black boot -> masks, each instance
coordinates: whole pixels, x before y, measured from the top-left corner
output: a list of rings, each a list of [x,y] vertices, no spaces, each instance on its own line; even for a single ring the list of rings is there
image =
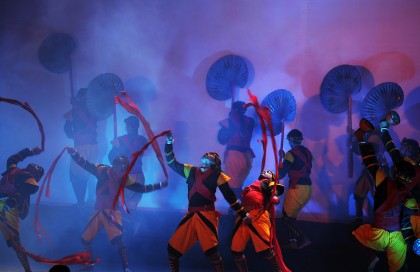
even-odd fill
[[[217,247],[214,247],[206,252],[206,256],[210,259],[214,266],[216,272],[224,272],[223,260],[222,259],[220,254],[217,249]]]
[[[354,195],[355,205],[355,209],[356,217],[353,223],[353,229],[355,229],[362,225],[363,223],[363,208],[364,198],[356,195]]]
[[[274,272],[282,272],[277,261],[274,251],[272,249],[268,249],[261,252],[261,253],[263,256],[265,258],[272,268]]]
[[[232,252],[233,256],[233,260],[235,265],[237,268],[239,272],[248,272],[248,269],[246,259],[244,254],[239,252]]]
[[[92,247],[90,243],[82,239],[82,244],[85,252],[89,253],[91,257],[90,257],[92,260]],[[94,264],[90,265],[86,265],[81,269],[78,271],[93,271],[94,269]]]
[[[31,270],[28,259],[26,254],[17,249],[18,248],[13,247],[16,253],[16,255],[18,259],[22,265],[22,268],[23,266],[25,272],[31,272]]]
[[[117,244],[119,253],[121,259],[122,269],[123,267],[123,272],[130,272],[129,268],[128,267],[128,259],[126,247],[124,242],[121,238],[121,240],[119,240]]]
[[[212,259],[212,262],[215,268],[215,272],[224,272],[223,260],[222,259],[220,255],[219,258],[215,260]]]
[[[169,256],[169,262],[171,270],[169,271],[174,272],[179,272],[179,258],[173,256]]]

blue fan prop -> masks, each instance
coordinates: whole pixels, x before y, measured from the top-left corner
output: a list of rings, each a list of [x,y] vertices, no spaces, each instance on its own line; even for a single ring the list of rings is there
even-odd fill
[[[234,55],[228,55],[218,59],[217,61],[213,63],[209,70],[207,74],[206,81],[206,86],[207,92],[213,99],[221,101],[231,98],[235,87],[239,87],[241,88],[245,87],[248,82],[249,76],[249,71],[248,66],[246,60],[241,57]]]
[[[350,65],[339,65],[328,72],[326,76],[325,76],[321,85],[320,96],[322,105],[330,112],[337,114],[347,111],[348,115],[348,127],[347,127],[349,142],[348,146],[349,146],[348,150],[349,168],[348,166],[349,177],[353,177],[353,151],[351,150],[352,128],[352,100],[351,95],[360,92],[362,84],[362,78],[357,67]]]
[[[390,111],[399,107],[403,104],[404,98],[404,93],[401,87],[397,84],[393,82],[386,82],[380,84],[376,86],[368,92],[362,103],[361,115],[368,120],[375,126],[378,126],[381,119],[385,118],[386,114]]]
[[[348,99],[352,94],[360,92],[362,84],[362,79],[360,74],[357,68],[351,65],[341,65],[330,70],[324,78],[322,83],[320,92],[321,102],[328,111],[332,113],[340,113],[344,112],[349,109],[349,104]]]
[[[40,46],[38,50],[38,58],[43,66],[49,71],[54,73],[61,74],[65,73],[70,69],[71,65],[70,55],[76,49],[76,44],[72,37],[66,34],[62,33],[57,33],[50,35],[44,39]]]
[[[294,96],[288,91],[283,89],[279,89],[270,93],[265,97],[261,103],[262,106],[266,106],[270,110],[275,136],[283,132],[282,129],[284,123],[291,122],[294,120],[296,113],[296,102]]]
[[[124,88],[122,80],[114,74],[110,73],[104,73],[92,79],[88,86],[88,89],[86,97],[86,102],[89,112],[97,118],[100,119],[105,119],[109,117],[114,112],[115,106],[115,101],[114,96],[119,95],[119,91],[123,90]]]

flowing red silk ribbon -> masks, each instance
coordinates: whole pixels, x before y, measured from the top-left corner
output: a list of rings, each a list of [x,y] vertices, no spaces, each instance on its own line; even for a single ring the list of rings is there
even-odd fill
[[[33,228],[39,239],[40,241],[42,238],[41,233],[41,231],[50,243],[51,243],[51,238],[50,240],[49,236],[45,230],[40,223],[39,216],[39,210],[40,202],[42,195],[44,191],[44,187],[47,186],[46,189],[45,194],[48,199],[50,196],[50,186],[52,175],[53,172],[59,160],[64,152],[69,147],[65,147],[54,160],[52,164],[46,174],[42,182],[41,187],[38,193],[37,199],[35,207],[34,224]]]
[[[276,225],[275,227],[276,210],[273,204],[272,200],[274,196],[276,186],[279,182],[278,177],[278,168],[279,164],[277,154],[277,146],[274,135],[274,131],[271,119],[271,113],[267,107],[261,107],[257,97],[253,95],[250,89],[248,89],[248,93],[251,103],[245,106],[254,106],[256,110],[259,120],[261,126],[263,139],[259,141],[261,141],[263,145],[263,154],[261,170],[262,171],[264,170],[266,158],[267,138],[267,128],[270,133],[271,143],[272,141],[272,146],[275,156],[275,160],[276,176],[274,189],[272,193],[271,200],[267,205],[266,209],[270,212],[271,216],[271,223],[270,242],[276,254],[276,259],[282,271],[287,272],[291,272],[291,270],[287,268],[283,260],[283,256],[276,236]]]
[[[142,114],[139,108],[130,98],[125,90],[122,90],[120,93],[124,96],[127,101],[127,102],[122,99],[121,97],[117,96],[113,97],[115,98],[115,102],[121,104],[124,109],[138,117],[142,123],[143,126],[149,139],[150,140],[154,138],[154,134],[148,122]],[[163,170],[167,181],[168,178],[168,174],[162,154],[158,144],[157,143],[153,141],[152,146],[158,159]]]
[[[4,102],[19,106],[21,107],[30,113],[36,119],[41,135],[41,150],[44,151],[45,147],[45,135],[43,125],[39,118],[38,117],[35,112],[30,106],[27,102],[25,102],[23,103],[17,100],[8,98],[0,97],[0,102]]]
[[[56,260],[51,259],[29,252],[24,248],[21,245],[14,243],[14,247],[15,247],[21,252],[25,254],[32,259],[36,261],[53,265],[92,265],[100,261],[100,259],[99,258],[95,259],[91,259],[91,254],[88,252],[83,252],[72,254]]]
[[[130,213],[125,203],[124,191],[125,185],[126,183],[130,172],[134,166],[139,156],[145,152],[145,151],[150,145],[151,144],[155,143],[155,140],[159,137],[160,137],[164,136],[172,132],[170,130],[166,130],[156,135],[151,139],[138,151],[133,154],[132,155],[132,159],[122,179],[122,181],[118,190],[118,192],[115,196],[113,202],[113,208],[114,210],[117,204],[118,200],[118,199],[121,195],[121,203],[124,210],[128,213]]]

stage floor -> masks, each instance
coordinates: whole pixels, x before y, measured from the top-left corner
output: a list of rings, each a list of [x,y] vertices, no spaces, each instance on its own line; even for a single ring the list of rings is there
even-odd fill
[[[337,223],[323,223],[299,221],[301,229],[311,240],[312,244],[300,250],[282,249],[283,254],[286,265],[293,271],[298,272],[316,271],[347,272],[367,271],[369,260],[363,253],[351,235],[352,225]],[[134,272],[142,271],[149,272],[169,271],[169,265],[167,259],[167,242],[183,216],[185,211],[164,211],[138,208],[129,215],[124,215],[125,239],[129,255],[130,269]],[[41,243],[33,231],[34,207],[31,207],[30,214],[22,223],[22,232],[21,239],[25,248],[32,252],[52,259],[56,259],[82,250],[80,238],[93,207],[78,207],[66,205],[41,205],[40,210],[40,222],[50,236],[51,244],[45,238]],[[120,259],[116,248],[111,245],[104,232],[100,232],[93,243],[93,256],[102,260],[96,265],[95,271],[106,272],[121,271]],[[226,214],[221,217],[219,228],[220,251],[224,261],[225,271],[236,271],[230,253],[230,241],[233,228],[234,217]],[[182,257],[180,261],[181,272],[198,272],[213,271],[212,265],[204,256],[198,243]],[[4,242],[0,244],[0,272],[14,272],[23,271],[13,251]],[[270,271],[261,257],[255,253],[250,242],[246,251],[249,269],[256,272]],[[409,271],[417,271],[420,266],[420,257],[409,251],[408,258]],[[281,221],[276,220],[277,234],[280,246],[286,242],[286,230]],[[33,272],[45,272],[49,270],[50,266],[30,260]],[[381,259],[375,271],[386,271],[384,255],[380,255]],[[72,266],[70,271],[77,271],[81,266]]]

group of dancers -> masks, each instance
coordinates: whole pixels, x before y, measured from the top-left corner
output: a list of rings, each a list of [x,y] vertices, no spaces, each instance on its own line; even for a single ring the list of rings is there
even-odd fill
[[[188,209],[169,241],[167,246],[169,265],[172,272],[180,271],[179,259],[198,241],[202,250],[218,272],[224,271],[223,259],[219,251],[218,227],[220,214],[215,208],[216,192],[218,188],[237,216],[231,243],[232,258],[237,269],[242,272],[248,271],[245,253],[246,244],[251,240],[257,253],[263,257],[274,271],[290,272],[285,263],[273,229],[273,207],[280,203],[279,197],[284,194],[284,202],[282,210],[282,220],[289,232],[289,244],[280,246],[298,250],[311,244],[309,238],[301,232],[297,222],[298,215],[311,198],[312,190],[311,171],[313,158],[310,150],[303,145],[303,133],[297,129],[293,129],[286,135],[291,149],[283,155],[280,151],[281,162],[278,169],[264,169],[254,182],[243,188],[244,182],[250,172],[255,155],[250,144],[255,123],[253,119],[245,115],[246,109],[244,101],[233,102],[228,118],[221,121],[217,138],[226,148],[223,160],[216,152],[206,152],[201,159],[201,165],[197,166],[179,162],[174,154],[174,136],[167,132],[164,149],[167,165],[186,180],[188,188]],[[135,208],[138,204],[142,194],[162,189],[168,186],[167,180],[156,183],[148,184],[142,170],[140,157],[137,167],[129,168],[131,154],[141,149],[149,140],[138,134],[139,120],[135,115],[125,119],[127,134],[113,140],[109,158],[111,165],[93,162],[97,152],[96,131],[96,121],[86,109],[85,100],[86,90],[80,90],[74,101],[72,111],[67,114],[65,126],[66,135],[74,140],[74,146],[66,148],[72,159],[70,174],[78,205],[84,205],[87,195],[87,173],[97,179],[94,209],[82,235],[82,245],[92,261],[85,261],[83,269],[92,272],[96,262],[92,255],[91,244],[100,229],[104,229],[110,242],[118,248],[123,272],[130,272],[123,232],[121,212],[115,208],[114,198],[118,194],[124,177],[125,189],[136,192],[127,198]],[[418,213],[419,171],[418,147],[410,149],[410,156],[396,148],[388,131],[389,127],[399,123],[399,115],[392,111],[380,124],[379,135],[393,162],[392,172],[387,173],[381,169],[373,144],[366,141],[375,129],[371,123],[365,119],[360,120],[360,128],[354,133],[358,143],[363,161],[370,177],[374,199],[374,219],[372,224],[363,224],[352,233],[364,248],[386,252],[390,271],[402,271],[406,266],[406,252],[411,248],[419,255],[420,217]],[[24,219],[28,213],[30,196],[38,191],[40,180],[45,172],[41,166],[31,163],[20,169],[18,164],[27,158],[41,153],[40,147],[30,149],[26,148],[8,158],[7,167],[0,182],[0,229],[7,243],[15,252],[25,272],[31,271],[27,252],[21,244],[19,231],[20,219]],[[289,176],[289,185],[287,191],[277,180]],[[410,139],[409,143],[418,142]]]

